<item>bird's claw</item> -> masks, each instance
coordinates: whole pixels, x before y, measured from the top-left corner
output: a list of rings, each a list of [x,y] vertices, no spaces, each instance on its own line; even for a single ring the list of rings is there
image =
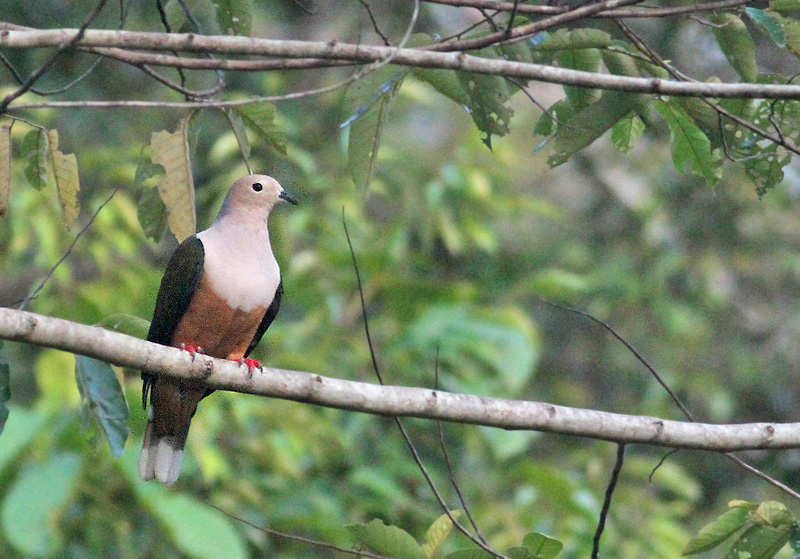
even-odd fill
[[[196,354],[203,354],[204,352],[202,347],[194,344],[189,344],[181,343],[179,348],[190,353],[193,361]]]
[[[243,358],[237,361],[240,365],[244,364],[248,367],[248,371],[249,377],[252,377],[253,371],[256,369],[262,370],[262,366],[260,362],[256,360],[248,358]]]

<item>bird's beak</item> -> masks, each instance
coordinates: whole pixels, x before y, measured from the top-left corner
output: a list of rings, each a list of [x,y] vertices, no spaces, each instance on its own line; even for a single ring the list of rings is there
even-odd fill
[[[284,190],[282,190],[279,195],[279,198],[283,199],[294,205],[298,205],[298,201],[297,200],[293,195],[289,193]]]

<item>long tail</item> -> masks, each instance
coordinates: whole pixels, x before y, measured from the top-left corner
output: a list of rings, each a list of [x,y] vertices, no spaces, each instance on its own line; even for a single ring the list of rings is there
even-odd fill
[[[139,475],[143,481],[157,480],[168,485],[174,484],[180,474],[184,451],[184,447],[186,440],[186,434],[157,436],[154,432],[154,423],[152,419],[147,424],[139,461]]]

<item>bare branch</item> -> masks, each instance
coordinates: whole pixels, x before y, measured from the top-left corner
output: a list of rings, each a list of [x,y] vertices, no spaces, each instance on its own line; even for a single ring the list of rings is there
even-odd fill
[[[800,85],[740,83],[735,84],[695,82],[609,75],[499,59],[491,59],[451,52],[435,52],[428,50],[329,42],[258,39],[236,36],[204,36],[192,34],[173,34],[121,31],[87,30],[83,38],[75,42],[76,47],[111,47],[142,50],[158,50],[263,56],[297,59],[324,59],[354,63],[369,63],[389,60],[395,65],[458,70],[584,87],[662,95],[725,98],[773,98],[800,99]],[[26,31],[3,29],[0,33],[0,48],[26,48],[62,46],[74,40],[79,30],[67,29]],[[214,61],[209,60],[209,69]]]
[[[585,17],[600,18],[657,18],[733,8],[751,3],[753,0],[718,0],[713,2],[695,3],[683,6],[660,8],[646,6],[641,8],[625,9],[617,8],[599,12]],[[428,3],[446,5],[456,7],[471,7],[471,8],[513,12],[524,14],[551,15],[561,14],[570,10],[570,6],[559,6],[518,4],[514,2],[498,2],[494,0],[423,0]]]
[[[428,47],[428,50],[437,51],[462,51],[479,49],[498,43],[524,39],[542,31],[571,22],[586,18],[594,14],[616,7],[639,3],[644,0],[601,0],[573,8],[567,11],[514,29],[507,33],[505,29],[485,36],[457,41],[439,43]]]
[[[185,351],[152,343],[97,327],[13,309],[0,308],[0,339],[22,342],[94,357],[117,365],[206,382],[209,387],[303,402],[329,407],[387,416],[406,416],[488,426],[514,430],[534,430],[618,442],[719,451],[800,448],[800,423],[760,423],[720,425],[684,422],[643,416],[634,416],[568,407],[545,403],[484,397],[411,387],[385,386],[339,379],[303,372],[269,368],[251,376],[246,369],[233,362],[200,355],[191,356]]]
[[[30,75],[26,81],[15,91],[7,95],[0,103],[0,114],[5,113],[7,108],[11,102],[31,89],[38,79],[51,69],[62,52],[68,50],[71,46],[80,41],[83,34],[88,27],[96,18],[104,6],[107,0],[100,0],[95,8],[88,14],[71,40],[60,45],[57,50],[46,62]]]

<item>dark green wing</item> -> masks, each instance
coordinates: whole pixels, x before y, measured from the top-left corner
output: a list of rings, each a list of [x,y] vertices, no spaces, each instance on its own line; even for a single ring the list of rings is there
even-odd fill
[[[204,269],[204,249],[201,241],[193,235],[182,242],[171,256],[161,282],[156,301],[153,319],[146,340],[164,345],[170,345],[175,330],[191,301]],[[146,407],[148,393],[154,380],[154,374],[142,370],[143,388],[143,405]]]
[[[268,308],[256,332],[254,337],[245,354],[246,358],[257,345],[270,325],[273,321],[277,314],[279,309],[283,293],[282,280],[279,284],[272,302]]]

